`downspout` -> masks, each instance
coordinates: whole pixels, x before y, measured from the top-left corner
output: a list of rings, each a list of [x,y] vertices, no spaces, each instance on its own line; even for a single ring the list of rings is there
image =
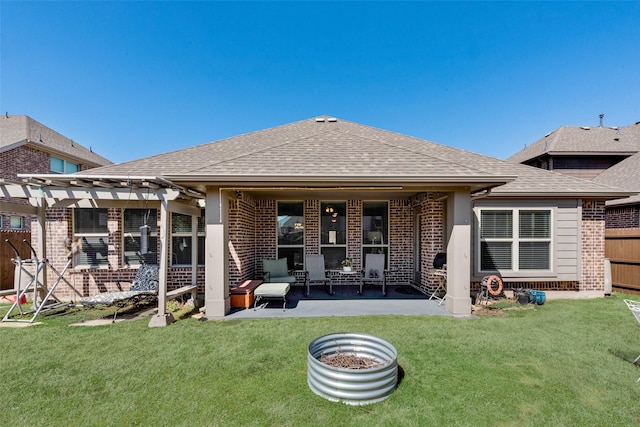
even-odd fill
[[[470,199],[473,201],[487,197],[491,194],[492,190],[492,188],[490,188],[486,190],[485,189],[483,193],[476,195],[472,195]]]

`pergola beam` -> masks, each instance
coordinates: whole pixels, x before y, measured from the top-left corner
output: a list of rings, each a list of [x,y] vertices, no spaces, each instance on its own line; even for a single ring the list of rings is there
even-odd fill
[[[176,189],[162,188],[152,192],[147,189],[112,188],[92,187],[69,188],[49,187],[36,188],[31,186],[10,184],[0,186],[0,196],[4,197],[23,198],[44,198],[57,200],[68,199],[76,200],[85,199],[118,200],[126,201],[131,200],[149,201],[153,200],[157,201],[162,200],[176,200],[180,195],[180,191]]]
[[[38,208],[34,206],[27,204],[8,202],[4,201],[0,201],[0,211],[5,212],[10,212],[19,214],[34,215],[38,215]]]

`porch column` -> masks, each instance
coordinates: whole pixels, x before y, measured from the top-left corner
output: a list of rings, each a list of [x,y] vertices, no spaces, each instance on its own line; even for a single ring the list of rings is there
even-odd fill
[[[230,308],[228,278],[228,233],[227,224],[229,199],[227,193],[215,187],[207,188],[206,205],[205,278],[205,313],[207,317],[223,317],[229,312]]]
[[[451,229],[450,236],[447,246],[447,284],[446,307],[448,311],[455,315],[467,315],[471,313],[470,281],[471,259],[470,251],[471,245],[471,202],[469,188],[462,191],[455,191],[448,199],[448,210],[449,222]]]

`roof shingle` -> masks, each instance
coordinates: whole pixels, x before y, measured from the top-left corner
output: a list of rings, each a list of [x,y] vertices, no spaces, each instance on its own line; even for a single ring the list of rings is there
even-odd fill
[[[449,180],[517,176],[515,181],[494,189],[493,195],[537,195],[542,196],[568,194],[610,195],[620,191],[609,186],[513,163],[420,139],[339,119],[334,122],[318,121],[314,118],[279,126],[189,148],[148,157],[128,162],[101,167],[85,172],[94,175],[126,175],[133,171],[137,174],[170,177],[173,181],[221,177],[294,177],[300,179],[331,176],[335,179],[364,178],[381,178]]]

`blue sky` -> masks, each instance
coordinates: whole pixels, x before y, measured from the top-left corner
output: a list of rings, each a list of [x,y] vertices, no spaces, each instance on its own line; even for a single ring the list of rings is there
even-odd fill
[[[118,163],[325,114],[504,159],[556,128],[566,125],[598,125],[598,114],[605,113],[605,125],[627,125],[640,121],[640,2],[141,2],[16,2],[0,1],[0,113],[27,115]]]

